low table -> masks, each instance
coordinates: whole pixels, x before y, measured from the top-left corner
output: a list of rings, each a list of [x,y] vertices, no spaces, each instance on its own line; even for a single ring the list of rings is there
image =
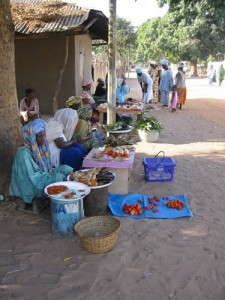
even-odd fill
[[[135,127],[137,119],[137,115],[143,115],[145,109],[145,105],[143,104],[135,108],[132,109],[132,107],[125,109],[127,108],[117,107],[116,109],[116,113],[119,114],[131,114],[133,115],[132,126]],[[97,110],[99,111],[99,121],[102,125],[103,123],[103,114],[106,113],[107,113],[107,107],[105,107],[97,106],[96,109]]]
[[[135,155],[135,151],[130,151],[130,155],[129,160],[119,161],[117,161],[113,159],[109,160],[103,159],[97,160],[93,158],[93,148],[86,157],[83,162],[82,168],[90,168],[99,167],[106,168],[110,171],[112,171],[116,176],[116,177],[113,183],[108,187],[108,191],[112,193],[123,194],[127,194],[129,190],[129,180],[132,168],[133,168],[133,164]]]

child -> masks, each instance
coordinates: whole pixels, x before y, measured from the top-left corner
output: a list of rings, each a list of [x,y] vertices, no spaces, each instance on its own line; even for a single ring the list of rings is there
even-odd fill
[[[176,86],[172,86],[171,101],[172,112],[176,111],[178,98],[177,95]]]

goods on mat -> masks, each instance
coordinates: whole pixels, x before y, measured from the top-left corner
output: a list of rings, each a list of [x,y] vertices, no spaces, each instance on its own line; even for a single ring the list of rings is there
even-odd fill
[[[143,211],[141,205],[137,204],[132,204],[130,205],[126,203],[127,204],[124,204],[123,208],[123,212],[126,214],[137,215],[142,214]]]
[[[175,200],[171,200],[165,203],[165,205],[169,208],[178,209],[178,210],[182,209],[185,205],[185,203],[177,199],[173,199]]]
[[[120,157],[123,158],[129,158],[129,151],[126,147],[120,146],[119,148],[119,146],[114,148],[110,146],[106,146],[104,150],[104,152],[108,155],[113,157],[114,158]]]
[[[82,170],[70,173],[69,178],[70,181],[77,181],[85,184],[91,187],[92,186],[99,186],[107,184],[111,182],[115,179],[115,175],[111,172],[107,170],[99,168],[92,168],[94,169],[90,169]]]
[[[54,185],[56,186],[51,186],[47,188],[48,195],[56,195],[64,192],[68,190],[68,187],[63,185]]]

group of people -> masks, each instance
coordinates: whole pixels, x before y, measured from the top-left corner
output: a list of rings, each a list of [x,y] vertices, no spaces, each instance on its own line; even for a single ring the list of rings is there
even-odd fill
[[[216,70],[213,65],[210,65],[207,71],[207,75],[209,84],[212,85],[217,82],[217,74]],[[224,81],[225,75],[225,70],[223,64],[221,64],[218,69],[218,76],[219,86],[221,86],[223,79]]]
[[[162,107],[168,107],[170,101],[173,113],[177,107],[182,110],[182,105],[184,105],[186,101],[186,76],[184,70],[184,63],[179,63],[178,69],[174,79],[171,70],[169,67],[169,61],[165,59],[161,59],[161,63],[162,71],[158,66],[156,62],[150,62],[150,67],[148,72],[144,72],[141,67],[136,67],[137,79],[140,84],[142,92],[142,100],[145,104],[153,102],[156,103],[160,100]],[[171,99],[169,98],[171,93]]]
[[[57,110],[53,117],[46,122],[41,119],[39,113],[39,105],[38,101],[35,97],[35,91],[32,89],[26,89],[26,97],[20,101],[21,120],[23,126],[21,130],[23,141],[23,146],[19,147],[14,158],[10,187],[10,193],[15,196],[22,198],[24,202],[31,203],[34,197],[42,197],[44,189],[46,186],[52,183],[65,180],[70,172],[81,169],[84,158],[92,148],[102,146],[105,135],[104,131],[100,130],[101,126],[93,116],[93,112],[95,107],[95,102],[90,93],[91,81],[86,80],[81,82],[82,91],[80,96],[72,96],[66,102],[66,107],[61,109]]]
[[[118,76],[116,80],[116,100],[118,104],[122,104],[125,103],[126,97],[126,95],[130,92],[130,88],[129,85],[126,84],[125,78],[122,74],[121,76]],[[103,99],[107,99],[107,85],[105,88],[105,81],[101,78],[100,77],[97,81],[97,84],[96,89],[94,95],[94,97],[98,97]]]

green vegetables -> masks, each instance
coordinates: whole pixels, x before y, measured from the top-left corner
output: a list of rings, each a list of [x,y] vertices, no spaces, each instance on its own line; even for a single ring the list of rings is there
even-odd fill
[[[114,124],[110,124],[106,125],[107,132],[108,131],[110,131],[122,129],[126,124],[123,123],[125,122],[118,122]]]
[[[149,131],[158,131],[160,133],[163,128],[156,117],[152,116],[150,117],[144,117],[139,120],[136,125],[135,128],[140,130]]]

